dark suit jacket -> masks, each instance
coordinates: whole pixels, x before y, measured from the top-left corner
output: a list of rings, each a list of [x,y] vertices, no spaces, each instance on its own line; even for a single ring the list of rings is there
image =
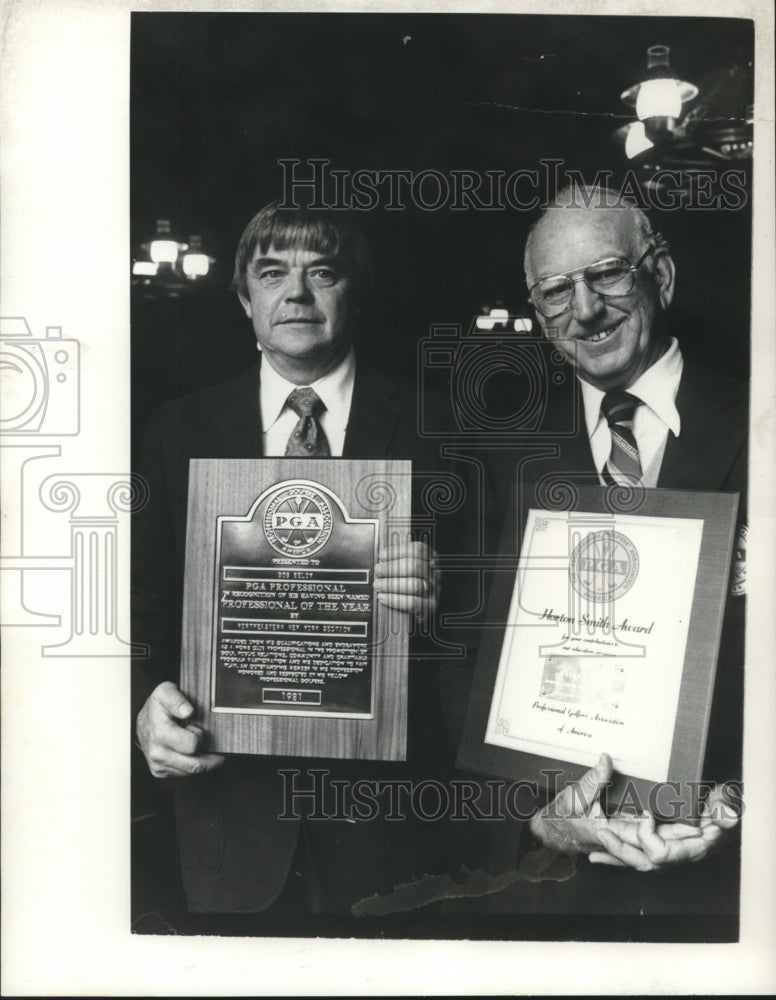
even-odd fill
[[[732,913],[737,906],[736,852],[734,847],[721,856],[648,876],[632,871],[591,865],[580,859],[575,876],[565,882],[546,882],[535,887],[522,883],[513,891],[495,895],[489,903],[492,910],[573,914]],[[669,432],[657,488],[739,492],[739,521],[746,523],[748,408],[748,386],[701,368],[686,357],[676,405],[682,421],[680,438]],[[540,493],[563,481],[593,486],[598,483],[585,424],[581,396],[575,380],[568,378],[560,390],[549,396],[543,430],[547,431],[551,454],[529,460],[522,468],[519,491],[512,469],[492,467],[494,490],[508,519],[522,527],[528,508],[542,505]],[[704,771],[709,781],[740,779],[743,709],[744,598],[730,597],[726,609]],[[496,869],[514,864],[515,832],[496,826],[493,847]],[[520,494],[520,509],[515,511],[516,494]],[[524,848],[528,826],[522,832]]]
[[[182,870],[189,909],[196,912],[257,912],[275,901],[286,880],[300,831],[299,821],[276,819],[283,807],[279,767],[327,767],[339,778],[406,776],[415,768],[434,773],[431,759],[440,747],[442,728],[438,722],[434,672],[425,663],[410,669],[408,764],[400,765],[231,755],[217,772],[176,782],[176,811]],[[151,656],[134,667],[133,704],[135,716],[154,687],[165,678],[177,682],[189,458],[261,457],[262,437],[259,402],[259,365],[231,380],[165,406],[149,420],[140,468],[150,485],[150,502],[133,520],[133,633],[135,640],[150,644]],[[394,823],[387,835],[383,823],[315,822],[307,820],[307,837],[315,870],[335,910],[342,911],[358,898],[381,891],[416,874],[406,868],[411,857],[405,828]],[[359,359],[343,457],[414,459],[414,470],[433,471],[439,467],[435,448],[426,447],[417,432],[414,387],[405,386]],[[411,864],[426,868],[429,858],[417,854]]]

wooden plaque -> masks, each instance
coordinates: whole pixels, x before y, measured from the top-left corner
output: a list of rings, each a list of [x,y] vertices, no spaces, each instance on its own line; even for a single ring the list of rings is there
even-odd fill
[[[275,458],[271,459],[197,459],[190,462],[182,644],[181,687],[194,704],[215,752],[366,759],[405,760],[406,754],[408,632],[406,616],[377,601],[373,586],[377,551],[406,534],[410,516],[411,463],[402,461]]]

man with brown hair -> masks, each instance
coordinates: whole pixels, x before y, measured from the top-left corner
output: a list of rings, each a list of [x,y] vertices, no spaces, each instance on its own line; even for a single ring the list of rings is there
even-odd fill
[[[194,718],[193,706],[177,685],[181,582],[185,542],[188,466],[190,458],[236,458],[293,455],[415,459],[417,471],[434,471],[437,457],[418,440],[414,388],[383,374],[355,353],[355,327],[368,322],[369,260],[366,244],[356,226],[341,214],[282,209],[275,202],[262,209],[247,225],[237,250],[233,285],[255,333],[260,363],[231,380],[165,406],[149,422],[140,470],[150,483],[150,504],[134,520],[134,638],[151,646],[150,660],[136,664],[135,703],[138,741],[154,777],[176,779],[176,811],[182,873],[189,910],[210,913],[346,913],[355,900],[406,880],[430,862],[420,850],[415,858],[410,837],[398,848],[381,819],[363,823],[277,818],[284,809],[282,780],[278,770],[290,762],[269,757],[221,756],[208,751],[207,734]],[[323,767],[344,780],[404,776],[416,768],[432,768],[429,746],[441,742],[435,728],[436,697],[429,667],[411,666],[408,764],[292,760],[294,767]],[[380,553],[375,572],[377,599],[412,616],[429,617],[437,604],[438,581],[433,552],[424,542],[408,540]]]

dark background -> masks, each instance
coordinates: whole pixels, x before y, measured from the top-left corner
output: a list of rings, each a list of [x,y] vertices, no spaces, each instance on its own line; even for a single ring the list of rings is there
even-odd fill
[[[622,178],[630,165],[612,131],[633,116],[618,95],[643,77],[648,44],[668,43],[675,71],[705,92],[719,84],[736,60],[752,58],[753,33],[750,21],[727,19],[434,14],[137,14],[132,15],[131,104],[131,234],[134,248],[153,233],[156,218],[170,218],[179,239],[199,232],[217,261],[212,280],[189,297],[151,300],[132,290],[133,428],[136,435],[154,404],[234,374],[256,358],[252,331],[229,287],[234,249],[245,223],[264,203],[283,194],[280,157],[328,158],[335,169],[535,169],[541,157],[559,158],[591,179],[603,168]],[[481,304],[498,299],[515,312],[525,312],[521,246],[534,214],[514,211],[386,211],[382,206],[362,214],[374,253],[376,279],[362,331],[363,346],[384,363],[413,376],[417,343],[434,323],[459,323],[467,329]],[[653,211],[653,223],[669,239],[678,269],[677,293],[671,315],[683,347],[711,367],[744,378],[748,377],[751,203],[736,211]],[[722,117],[741,113],[723,97],[714,110]]]

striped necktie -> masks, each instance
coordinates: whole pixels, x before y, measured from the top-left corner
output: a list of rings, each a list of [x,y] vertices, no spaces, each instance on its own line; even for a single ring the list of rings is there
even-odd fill
[[[289,394],[286,405],[296,413],[300,418],[289,438],[285,452],[285,456],[298,457],[330,457],[330,448],[324,432],[317,417],[327,408],[315,391],[309,387],[301,387],[294,390]]]
[[[601,410],[609,426],[611,435],[611,452],[602,472],[604,480],[609,485],[615,482],[627,485],[631,485],[641,480],[642,470],[637,443],[632,429],[635,410],[642,401],[625,391],[606,392],[601,404]]]

